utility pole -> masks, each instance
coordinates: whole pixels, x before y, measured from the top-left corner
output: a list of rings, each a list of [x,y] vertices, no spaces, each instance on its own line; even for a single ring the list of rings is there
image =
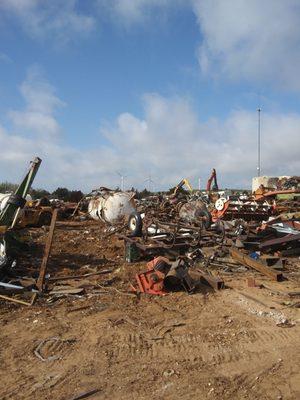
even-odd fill
[[[258,115],[258,132],[257,155],[257,176],[260,177],[261,173],[261,108],[259,108],[257,109]]]

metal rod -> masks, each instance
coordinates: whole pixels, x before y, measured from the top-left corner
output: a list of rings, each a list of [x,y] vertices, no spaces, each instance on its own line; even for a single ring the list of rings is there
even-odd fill
[[[259,108],[257,109],[258,115],[258,152],[257,157],[258,155],[257,166],[257,176],[260,177],[261,173],[261,120],[260,116],[261,112],[261,108]]]

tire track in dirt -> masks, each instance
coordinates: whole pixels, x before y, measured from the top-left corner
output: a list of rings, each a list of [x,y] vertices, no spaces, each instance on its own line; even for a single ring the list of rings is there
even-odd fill
[[[4,388],[0,391],[0,400],[11,400],[27,398],[29,399],[33,398],[34,394],[38,391],[42,389],[49,389],[55,386],[56,387],[64,385],[68,379],[68,375],[73,371],[67,371],[63,374],[59,374],[55,375],[48,374],[41,378],[36,377],[32,376],[25,376],[18,380],[18,382],[9,385]]]
[[[284,328],[274,327],[274,329],[259,329],[247,331],[247,335],[250,342],[259,344],[264,345],[269,343],[274,342],[281,344],[286,344],[286,342],[296,340],[299,338],[299,333],[298,329],[288,328]]]
[[[25,397],[32,398],[34,393],[42,388],[50,388],[55,385],[63,384],[66,378],[66,374],[51,375],[48,371],[44,376],[38,378],[38,377],[28,374],[29,371],[27,369],[27,375],[23,372],[18,376],[18,380],[1,388],[0,391],[0,400],[8,400],[21,399]],[[63,340],[56,341],[45,342],[39,353],[46,359],[54,355],[59,359],[65,358],[72,353],[73,347],[73,341]],[[52,361],[46,364],[52,366],[55,361]]]
[[[30,392],[30,388],[36,383],[35,379],[31,376],[25,376],[27,377],[18,378],[18,384],[11,384],[3,388],[0,392],[0,399],[3,400],[11,400],[21,398],[22,395],[24,395],[24,392],[28,393],[28,389]]]
[[[203,353],[211,351],[211,346],[209,342],[205,342],[200,334],[196,335],[191,334],[173,335],[170,334],[159,340],[151,339],[150,335],[145,335],[141,333],[134,333],[120,332],[112,337],[114,344],[114,348],[113,352],[116,357],[120,354],[126,352],[133,356],[140,354],[144,356],[159,356],[171,350],[178,353],[185,352],[187,355],[189,352],[193,353],[195,349],[199,348]],[[246,336],[237,338],[236,343],[245,346],[252,344],[263,347],[274,344],[277,346],[286,346],[287,342],[294,343],[299,337],[298,330],[293,330],[293,328],[285,328],[274,327],[276,328],[253,330],[246,331]],[[212,346],[215,349],[219,347],[223,348],[222,344]]]
[[[128,355],[134,358],[152,359],[152,358],[165,360],[170,359],[192,362],[194,361],[218,365],[236,362],[243,360],[251,362],[258,361],[265,358],[267,352],[260,349],[253,351],[245,346],[241,348],[237,346],[230,347],[219,344],[214,345],[203,341],[202,335],[191,335],[191,334],[176,336],[171,336],[159,341],[155,341],[147,340],[143,335],[132,333],[128,335],[121,335],[115,338],[114,349],[112,355],[120,361],[128,359]]]

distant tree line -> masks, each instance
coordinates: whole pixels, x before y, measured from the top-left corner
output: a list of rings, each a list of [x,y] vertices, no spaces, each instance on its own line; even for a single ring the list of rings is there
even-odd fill
[[[15,184],[8,182],[4,182],[0,183],[0,193],[8,193],[13,192],[17,189],[18,185],[16,184]]]
[[[46,197],[52,199],[57,199],[70,202],[79,202],[85,194],[80,190],[70,190],[66,188],[60,188],[60,187],[52,192],[46,190],[41,188],[32,188],[29,192],[33,199],[40,199]],[[19,185],[8,182],[2,182],[0,185],[0,193],[10,193],[15,191]]]
[[[70,190],[66,188],[57,188],[53,193],[52,191],[51,197],[56,198],[57,198],[60,200],[71,202],[78,202],[84,197],[84,193],[80,190]]]
[[[30,194],[34,200],[39,199],[46,197],[50,199],[57,199],[62,200],[68,202],[78,202],[84,197],[84,193],[80,190],[70,190],[64,187],[59,187],[52,192],[50,192],[42,188],[33,188],[30,190]],[[8,193],[13,192],[17,189],[18,185],[8,182],[2,182],[0,185],[0,193]],[[140,191],[133,187],[129,190],[136,193],[136,198],[139,199],[145,198],[149,196],[155,194],[146,189],[146,188]],[[118,187],[116,190],[120,190]]]
[[[52,192],[50,192],[42,188],[31,188],[30,193],[33,199],[40,199],[44,197],[51,199],[57,199],[62,200],[68,202],[78,202],[84,197],[84,193],[80,190],[70,190],[64,187],[59,187]],[[152,192],[147,189],[146,188],[139,191],[133,187],[129,190],[136,193],[136,198],[141,199],[156,194],[160,194],[164,192]],[[0,193],[9,193],[13,192],[17,189],[18,185],[8,182],[2,182],[0,185]],[[166,193],[171,193],[176,188],[172,188]],[[184,192],[184,189],[181,188],[180,191]],[[120,190],[118,187],[116,190]]]
[[[136,193],[135,198],[140,199],[145,198],[153,194],[154,193],[152,193],[148,190],[146,188],[141,191],[139,191],[133,187],[129,190],[132,192],[135,192]]]

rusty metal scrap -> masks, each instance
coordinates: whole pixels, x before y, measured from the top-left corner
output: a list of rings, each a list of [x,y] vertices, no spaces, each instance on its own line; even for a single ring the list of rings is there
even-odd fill
[[[78,205],[63,203],[54,209],[39,276],[36,284],[39,291],[46,292],[45,279],[57,217],[65,212],[69,216],[76,213],[81,217],[80,211],[83,204],[86,210],[85,217],[100,220],[107,225],[103,231],[101,240],[113,240],[117,238],[124,242],[125,261],[132,263],[152,260],[147,266],[146,271],[136,275],[136,280],[140,292],[163,295],[179,287],[189,293],[194,292],[198,283],[203,283],[218,291],[225,287],[226,283],[223,278],[228,274],[247,274],[249,268],[277,281],[283,280],[288,263],[284,263],[281,257],[300,255],[300,213],[295,211],[299,210],[299,198],[280,200],[277,196],[283,193],[290,195],[300,191],[298,187],[285,187],[271,194],[267,191],[260,193],[229,194],[216,188],[205,193],[192,191],[184,192],[180,189],[184,179],[173,192],[154,195],[142,200],[135,200],[132,192],[117,191],[101,188],[90,196],[86,196]],[[48,282],[57,282],[62,281],[70,286],[53,287],[52,293],[87,293],[84,288],[72,286],[69,281],[114,272],[110,269],[90,273],[49,277]],[[22,304],[31,304],[20,300],[14,299]],[[111,285],[114,281],[110,279],[106,285]],[[295,184],[296,180],[292,180],[287,185]],[[105,287],[97,284],[98,289]],[[117,264],[118,259],[110,265]],[[123,293],[112,287],[116,292]]]
[[[179,258],[173,262],[163,257],[157,257],[147,264],[148,271],[136,275],[136,280],[138,284],[139,291],[142,293],[146,293],[156,295],[165,295],[169,292],[179,290],[183,288],[186,292],[190,293],[195,290],[195,282],[189,274],[189,264],[186,260]]]
[[[195,270],[199,275],[200,284],[201,283],[202,283],[209,286],[215,290],[220,290],[225,288],[225,284],[223,280],[223,279],[220,278],[212,275],[208,273],[197,267]],[[191,270],[191,274],[194,278],[194,276]]]
[[[261,250],[272,248],[280,249],[279,248],[290,246],[289,248],[295,248],[295,247],[299,248],[300,246],[300,233],[298,234],[288,234],[282,237],[268,240],[264,241],[258,245]]]

